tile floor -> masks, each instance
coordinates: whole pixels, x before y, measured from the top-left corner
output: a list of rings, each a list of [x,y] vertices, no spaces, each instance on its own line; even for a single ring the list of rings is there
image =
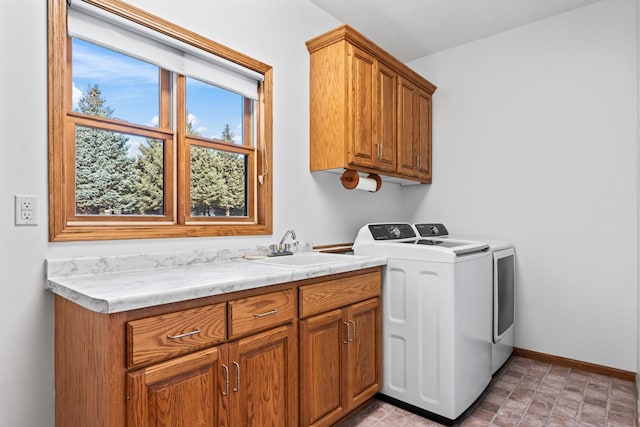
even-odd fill
[[[634,383],[579,370],[562,367],[521,357],[513,356],[497,374],[487,389],[469,412],[455,425],[467,427],[489,426],[510,427],[558,426],[563,427],[635,427],[635,396]],[[442,424],[426,419],[385,402],[374,399],[340,423],[340,427],[366,426],[385,427],[441,426]]]

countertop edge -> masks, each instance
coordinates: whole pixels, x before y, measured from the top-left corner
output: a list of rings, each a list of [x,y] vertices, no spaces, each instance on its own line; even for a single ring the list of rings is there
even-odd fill
[[[260,264],[245,260],[231,260],[227,262],[152,271],[125,272],[74,277],[49,277],[44,288],[93,312],[109,314],[201,298],[302,280],[354,271],[386,265],[387,259],[376,257],[365,257],[368,259],[348,260],[344,262],[302,268],[285,266]],[[161,281],[161,285],[154,285]]]

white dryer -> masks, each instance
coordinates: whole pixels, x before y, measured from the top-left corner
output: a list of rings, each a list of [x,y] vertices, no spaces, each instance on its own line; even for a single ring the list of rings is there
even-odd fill
[[[513,244],[509,242],[492,238],[463,236],[465,237],[454,237],[454,239],[475,240],[488,244],[492,259],[491,267],[492,283],[492,374],[496,373],[506,362],[513,352],[515,319],[515,249]],[[424,237],[432,235],[435,228],[441,239],[447,237],[448,232],[443,224],[424,223],[414,225],[419,234]]]
[[[491,275],[488,267],[491,257],[486,244],[452,239],[420,238],[411,224],[405,223],[366,224],[359,232],[353,246],[355,254],[385,257],[388,261],[384,271],[382,304],[383,324],[383,382],[381,395],[392,402],[450,425],[465,412],[483,392],[491,380]]]

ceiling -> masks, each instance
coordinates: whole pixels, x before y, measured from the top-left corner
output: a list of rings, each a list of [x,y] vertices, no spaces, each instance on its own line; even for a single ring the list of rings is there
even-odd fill
[[[407,62],[433,53],[533,22],[599,1],[600,0],[310,0],[315,4],[341,21],[350,25],[403,62]]]

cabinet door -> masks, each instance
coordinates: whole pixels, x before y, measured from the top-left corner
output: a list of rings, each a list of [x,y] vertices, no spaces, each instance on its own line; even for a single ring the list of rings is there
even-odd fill
[[[431,168],[431,95],[405,79],[398,77],[398,139],[397,172],[408,177],[414,177],[424,180],[430,180],[432,175]]]
[[[359,405],[371,397],[380,389],[381,383],[381,318],[379,298],[375,298],[353,305],[347,309],[347,317],[350,327],[348,353],[348,385],[347,394],[349,401],[349,408]]]
[[[409,176],[416,176],[417,153],[415,152],[416,126],[415,118],[417,113],[414,101],[418,88],[408,81],[400,77],[398,87],[398,147],[397,172]]]
[[[397,76],[395,72],[380,62],[378,64],[378,74],[376,91],[377,95],[376,103],[377,117],[377,125],[374,144],[374,148],[377,153],[376,168],[383,170],[395,172],[396,167],[397,123],[396,105],[397,101]]]
[[[432,158],[431,154],[432,140],[432,96],[423,90],[418,90],[416,94],[416,103],[417,115],[415,147],[417,154],[417,176],[421,178],[430,180],[432,176],[431,165]]]
[[[193,427],[218,425],[218,409],[217,405],[218,381],[220,366],[218,348],[211,348],[152,366],[127,374],[127,427],[186,426]]]
[[[346,366],[342,360],[346,354],[347,338],[346,333],[347,329],[342,310],[335,310],[300,321],[300,398],[301,426],[321,426],[330,425],[345,413],[347,403],[344,388],[346,384]]]
[[[297,349],[294,326],[290,324],[242,339],[230,346],[230,373],[233,416],[231,426],[251,426],[262,427],[266,426],[293,427],[297,425],[296,395],[297,389]]]
[[[376,127],[376,112],[374,108],[376,77],[376,62],[375,58],[354,46],[349,45],[348,117],[347,121],[349,154],[348,159],[350,163],[367,166],[371,166],[376,162],[377,152],[374,135]]]

